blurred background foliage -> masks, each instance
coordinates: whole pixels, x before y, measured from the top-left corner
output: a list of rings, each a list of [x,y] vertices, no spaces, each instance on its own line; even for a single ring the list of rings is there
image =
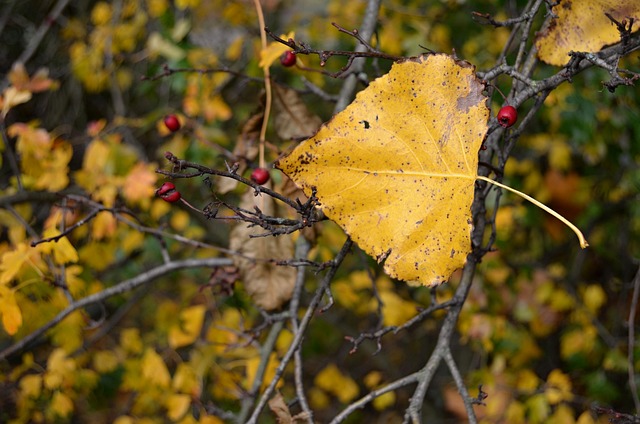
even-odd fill
[[[485,257],[458,325],[459,338],[451,346],[471,389],[480,385],[489,396],[477,410],[482,423],[608,422],[591,411],[596,404],[632,413],[635,409],[628,383],[627,340],[632,283],[639,264],[640,112],[637,106],[639,87],[621,87],[613,94],[602,88],[605,72],[590,70],[552,92],[508,160],[503,180],[561,212],[585,231],[591,247],[581,252],[571,232],[544,212],[517,197],[504,193],[496,217],[496,249]],[[202,217],[152,197],[161,178],[154,169],[168,169],[163,152],[223,170],[247,121],[261,109],[263,84],[260,57],[260,31],[253,3],[245,0],[157,0],[71,1],[55,19],[50,13],[60,1],[3,0],[0,15],[0,73],[7,88],[13,64],[22,57],[28,75],[45,66],[57,86],[10,110],[2,125],[20,161],[23,188],[33,193],[63,192],[84,194],[106,206],[129,210],[138,223],[221,247],[228,244],[229,226],[223,220],[205,221]],[[251,331],[265,320],[238,283],[231,295],[208,288],[209,272],[193,270],[172,274],[137,291],[108,299],[104,306],[74,313],[48,333],[46,340],[0,364],[0,422],[181,422],[224,423],[223,410],[235,411],[252,384],[266,332]],[[5,347],[44,324],[69,303],[56,281],[64,280],[74,298],[94,293],[161,263],[163,247],[174,259],[222,255],[216,248],[198,248],[143,233],[105,213],[69,234],[68,242],[31,249],[28,243],[78,221],[84,214],[60,208],[59,197],[34,197],[28,202],[2,205],[0,212],[4,329],[0,334],[0,347]],[[405,322],[431,303],[431,291],[391,281],[369,257],[358,252],[348,257],[331,289],[337,304],[313,321],[303,345],[308,396],[317,422],[325,422],[344,406],[378,386],[414,372],[431,351],[442,313],[408,329],[384,336],[379,354],[375,341],[364,341],[353,354],[347,337]],[[525,1],[386,0],[382,5],[374,45],[386,53],[408,56],[430,51],[453,52],[486,71],[508,43],[509,29],[481,25],[470,18],[473,10],[503,19],[518,12]],[[363,0],[266,0],[262,2],[268,27],[276,34],[295,33],[294,38],[322,50],[353,50],[356,42],[330,25],[332,21],[348,29],[359,27],[366,6]],[[309,91],[309,85],[335,96],[343,82],[315,72],[280,67],[276,61],[271,71],[276,82],[296,88],[311,111],[325,121],[332,117],[333,103]],[[465,421],[464,407],[448,374],[443,370],[428,395],[424,414],[432,423]],[[398,422],[412,391],[403,388],[354,413],[349,422]],[[324,223],[311,259],[324,262],[334,257],[346,237],[333,223]],[[200,177],[176,182],[185,199],[200,206],[212,199],[211,189]],[[0,175],[0,198],[21,192],[5,150]],[[264,381],[268,382],[292,335],[286,331],[279,338]],[[160,124],[167,113],[178,114],[184,129],[172,135]],[[372,59],[365,68],[371,78],[384,73],[391,64]],[[434,293],[439,300],[451,298],[456,276]],[[295,397],[290,368],[280,388],[287,399]],[[267,138],[283,151],[291,143],[270,130]],[[323,69],[337,73],[347,60],[335,56]],[[238,186],[223,197],[236,205],[244,189]],[[304,67],[320,69],[317,57],[298,57]],[[558,71],[540,64],[534,79]],[[638,69],[637,55],[630,56],[622,66]],[[503,76],[499,87],[507,94],[512,81]],[[637,374],[640,351],[636,347],[631,361]],[[43,25],[51,26],[39,43],[35,36]],[[155,79],[167,69],[191,68]],[[21,325],[8,313],[19,308]],[[248,158],[248,169],[257,166],[256,158]]]

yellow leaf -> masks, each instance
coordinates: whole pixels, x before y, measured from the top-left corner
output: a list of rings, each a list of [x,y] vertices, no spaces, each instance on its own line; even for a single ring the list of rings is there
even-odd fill
[[[180,363],[178,366],[173,378],[172,388],[178,392],[188,394],[199,397],[201,392],[201,384],[197,372],[190,363]]]
[[[606,302],[606,294],[600,285],[596,284],[592,284],[587,287],[584,291],[583,296],[584,303],[587,308],[590,312],[595,313],[599,310],[602,305]]]
[[[47,370],[44,376],[44,384],[47,389],[53,390],[61,387],[66,380],[73,380],[74,376],[76,373],[76,364],[74,360],[66,357],[68,356],[63,349],[57,347],[49,356],[47,363]]]
[[[256,356],[246,360],[246,371],[245,388],[251,388],[257,375],[258,368],[262,359]],[[279,364],[279,361],[276,354],[272,352],[269,357],[267,367],[262,381],[261,390],[265,388],[268,383],[274,378],[276,369]],[[276,386],[278,388],[284,384],[281,379]]]
[[[620,35],[616,27],[607,17],[604,13],[608,13],[618,21],[633,19],[637,22],[640,18],[640,2],[633,0],[561,0],[553,7],[552,12],[557,15],[557,19],[551,20],[549,26],[541,32],[536,41],[536,45],[540,59],[552,65],[561,66],[565,65],[570,59],[568,55],[570,51],[589,52],[596,52],[605,46],[620,41]],[[639,27],[635,24],[633,30],[637,31]]]
[[[39,397],[42,391],[42,376],[38,374],[28,374],[21,379],[19,384],[20,386],[21,395],[31,398],[35,398]]]
[[[22,325],[23,319],[21,310],[17,304],[13,290],[3,285],[0,285],[0,313],[2,316],[2,323],[5,330],[9,335],[14,335]]]
[[[5,252],[0,259],[0,285],[5,285],[15,278],[25,264],[31,264],[32,262],[38,254],[38,250],[30,247],[25,243],[21,243],[12,251]]]
[[[74,409],[73,402],[70,397],[63,393],[58,390],[53,396],[51,401],[50,408],[54,415],[61,417],[67,417]]]
[[[335,221],[369,254],[385,262],[385,271],[396,278],[432,286],[447,280],[453,271],[462,266],[471,248],[471,211],[478,160],[477,154],[487,129],[488,111],[482,85],[475,76],[472,66],[437,53],[394,65],[389,73],[373,82],[359,94],[354,102],[320,129],[315,136],[300,145],[290,154],[276,164],[310,196],[314,186],[323,211],[328,217]]]
[[[100,373],[108,373],[116,369],[119,362],[118,358],[114,352],[107,350],[103,350],[95,353],[93,357],[93,366],[96,371]]]
[[[66,236],[60,238],[56,241],[52,241],[38,245],[38,249],[43,253],[53,255],[54,261],[55,263],[60,265],[71,262],[74,263],[78,261],[78,253]],[[44,238],[56,237],[56,236],[60,235],[60,231],[55,228],[51,228],[44,230],[43,235]]]
[[[574,397],[571,392],[572,386],[570,377],[558,369],[554,369],[547,378],[545,394],[549,403],[552,404],[557,404],[564,400],[570,400]]]
[[[143,377],[150,383],[165,388],[169,387],[171,379],[169,372],[163,359],[151,348],[147,348],[141,362],[142,372]]]
[[[180,314],[180,322],[169,329],[168,341],[170,346],[174,349],[188,345],[194,342],[200,334],[204,320],[206,309],[205,305],[197,305],[184,309]]]
[[[2,115],[4,118],[10,109],[20,104],[28,102],[32,96],[31,92],[18,89],[14,87],[9,87],[3,92]]]
[[[385,410],[395,404],[396,398],[395,392],[391,391],[384,394],[374,399],[372,403],[375,409],[379,411]]]
[[[152,56],[153,57],[158,55],[162,56],[171,61],[178,61],[184,58],[186,54],[184,50],[164,38],[161,34],[154,32],[148,37],[147,44],[147,48]]]
[[[176,421],[185,415],[191,403],[191,396],[184,394],[171,394],[167,399],[165,405],[167,409],[167,415],[172,421]]]
[[[332,394],[338,398],[344,404],[351,402],[358,394],[359,390],[358,386],[353,379],[341,373],[335,364],[330,364],[316,375],[314,382],[315,386],[322,389],[327,392]]]
[[[287,51],[292,50],[284,44],[275,41],[270,43],[269,43],[267,47],[260,52],[260,58],[259,67],[268,67],[272,65],[275,61],[279,59],[282,54]],[[295,39],[295,32],[290,32],[287,34],[283,34],[279,36],[284,40]]]
[[[123,195],[128,201],[136,203],[147,202],[142,206],[147,206],[154,194],[155,190],[155,184],[157,180],[157,175],[154,171],[156,167],[154,164],[137,163],[127,176],[123,185]]]

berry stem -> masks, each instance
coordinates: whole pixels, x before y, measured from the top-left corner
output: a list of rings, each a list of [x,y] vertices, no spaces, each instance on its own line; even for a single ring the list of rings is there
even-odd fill
[[[486,177],[482,176],[476,176],[476,178],[512,192],[520,196],[557,218],[570,228],[577,236],[579,240],[581,248],[587,248],[589,245],[581,231],[573,224],[557,212],[535,199],[528,195],[508,186]]]
[[[272,100],[272,96],[269,65],[265,65],[263,69],[265,85],[265,92],[266,96],[264,116],[260,132],[259,145],[259,166],[265,168],[265,143],[267,127],[269,119]],[[265,24],[264,17],[261,5],[259,0],[254,0],[254,4],[257,12],[259,22],[261,38],[261,46],[264,51],[267,47],[267,40],[265,30],[264,32]]]

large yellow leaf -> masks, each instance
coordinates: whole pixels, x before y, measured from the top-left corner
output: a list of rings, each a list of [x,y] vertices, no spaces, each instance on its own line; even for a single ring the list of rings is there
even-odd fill
[[[388,74],[376,80],[360,93],[352,104],[322,127],[314,137],[302,143],[276,165],[309,194],[315,186],[322,209],[328,217],[335,221],[369,254],[385,262],[385,269],[391,276],[407,281],[417,281],[424,285],[436,285],[448,279],[452,272],[463,265],[471,247],[471,211],[478,160],[478,152],[486,132],[489,113],[483,92],[484,86],[475,76],[473,66],[442,54],[425,56],[394,65]]]
[[[551,20],[549,26],[538,35],[536,45],[540,59],[552,65],[563,66],[569,61],[569,51],[598,52],[602,47],[620,41],[620,35],[616,27],[607,17],[606,12],[619,22],[633,17],[636,21],[640,20],[640,1],[636,0],[562,0],[551,10],[557,15],[557,19]],[[636,23],[632,29],[636,31],[640,28]]]

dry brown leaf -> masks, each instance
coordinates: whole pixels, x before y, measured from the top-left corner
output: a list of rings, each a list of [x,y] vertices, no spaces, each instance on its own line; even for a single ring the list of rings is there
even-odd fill
[[[290,267],[277,265],[263,260],[279,260],[292,258],[294,253],[293,235],[258,237],[251,238],[252,235],[262,234],[267,231],[258,226],[250,226],[245,223],[240,223],[232,229],[230,237],[230,249],[236,251],[243,256],[234,256],[234,262],[240,271],[241,280],[249,294],[257,305],[266,310],[278,309],[291,298],[295,282],[296,270]],[[254,196],[254,191],[249,191],[243,195],[240,205],[241,208],[253,210],[256,205],[264,214],[275,216],[275,203],[271,197],[264,195]],[[254,258],[259,260],[255,261],[248,258]]]
[[[273,398],[269,400],[268,405],[272,412],[276,415],[276,419],[279,424],[294,424],[300,421],[304,421],[308,419],[308,414],[303,412],[294,416],[291,415],[291,413],[282,396],[281,393],[278,392]]]
[[[291,140],[308,138],[315,134],[323,122],[318,116],[310,112],[300,97],[295,90],[289,88],[278,86],[274,86],[274,121],[276,133],[283,140]]]

